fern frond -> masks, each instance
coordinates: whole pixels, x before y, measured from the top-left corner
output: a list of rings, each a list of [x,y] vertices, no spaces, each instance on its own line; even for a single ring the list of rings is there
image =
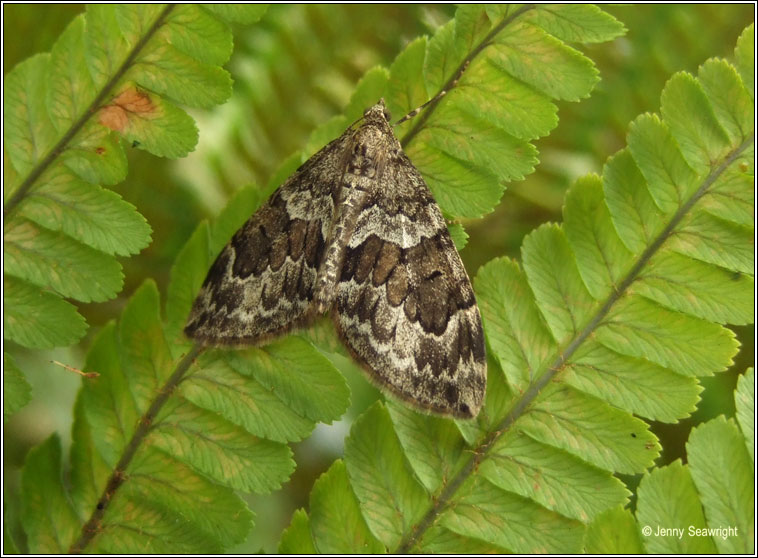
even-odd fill
[[[645,474],[639,485],[635,519],[629,511],[617,508],[599,516],[589,527],[585,550],[591,553],[633,553],[685,554],[724,553],[749,554],[754,552],[753,457],[752,453],[753,439],[754,405],[753,399],[754,372],[751,367],[740,377],[735,395],[738,423],[720,416],[693,429],[687,443],[687,465],[677,460],[667,466],[655,469]],[[618,537],[619,523],[628,535],[622,538]],[[601,535],[616,532],[616,538]]]
[[[662,86],[678,70],[694,71],[703,60],[713,56],[727,56],[733,49],[734,40],[753,17],[751,8],[744,5],[733,5],[733,10],[703,3],[688,10],[673,4],[619,5],[602,7],[635,31],[633,36],[610,45],[590,45],[587,52],[601,70],[603,79],[590,98],[578,104],[566,105],[561,108],[561,122],[557,131],[540,143],[540,172],[526,183],[513,185],[512,194],[528,203],[548,211],[555,216],[559,215],[565,191],[577,178],[589,172],[595,160],[602,160],[625,144],[625,136],[629,122],[642,112],[658,110]]]
[[[696,378],[727,369],[739,345],[724,323],[750,323],[753,305],[752,222],[753,94],[743,77],[752,72],[752,57],[742,45],[751,44],[753,26],[744,31],[736,51],[737,68],[724,60],[708,60],[695,77],[682,73],[673,76],[662,93],[662,116],[643,114],[630,127],[627,147],[609,160],[601,177],[592,175],[578,181],[566,196],[563,225],[543,225],[524,240],[521,264],[501,257],[480,268],[475,284],[491,355],[486,403],[476,423],[458,422],[455,430],[438,418],[419,415],[395,405],[376,404],[354,424],[344,450],[347,479],[370,533],[390,552],[448,552],[463,549],[522,552],[578,552],[618,518],[629,548],[641,548],[631,516],[621,508],[629,494],[613,473],[640,474],[652,465],[661,448],[641,417],[673,422],[693,412],[701,389]],[[750,455],[734,424],[720,419],[694,430],[690,443],[692,458],[720,437],[724,458],[738,457],[739,470],[730,481],[724,478],[732,466],[700,460],[695,485],[712,500],[709,523],[730,522],[749,534],[753,516],[748,512]],[[322,523],[331,517],[314,511],[324,505],[313,500],[340,471],[337,463],[314,486],[310,517],[300,513],[279,548],[298,548],[292,536],[309,532],[309,543],[318,551],[335,551]],[[752,552],[742,544],[749,536],[717,547],[723,552]],[[720,491],[709,478],[715,477],[726,483]],[[454,45],[452,26],[444,40]],[[719,297],[733,297],[729,304],[718,304]],[[741,422],[752,422],[744,409]],[[440,105],[454,98],[455,88]],[[498,122],[496,112],[487,121]]]
[[[277,489],[295,468],[287,442],[300,440],[310,433],[318,421],[329,422],[339,417],[348,405],[348,391],[343,379],[328,361],[303,339],[291,337],[265,347],[234,354],[193,349],[183,354],[164,334],[156,285],[148,281],[132,296],[118,323],[107,325],[98,335],[88,355],[85,369],[101,373],[97,381],[84,383],[77,402],[70,467],[72,474],[70,491],[62,484],[60,443],[56,435],[30,453],[24,470],[23,499],[25,503],[24,522],[31,552],[218,552],[244,540],[253,516],[233,490],[262,493]],[[204,237],[195,234],[186,252],[193,253],[192,243]],[[232,203],[226,217],[238,210],[238,204]]]
[[[94,5],[71,22],[48,53],[37,55],[17,65],[6,77],[4,88],[4,217],[5,282],[14,286],[4,291],[4,299],[10,315],[5,320],[5,338],[30,348],[47,348],[71,344],[82,336],[87,326],[67,298],[84,302],[109,300],[121,290],[123,277],[117,257],[135,254],[148,245],[152,231],[144,218],[117,194],[102,188],[122,181],[128,172],[121,138],[156,155],[181,158],[194,148],[198,136],[193,120],[174,103],[205,107],[224,101],[231,93],[231,78],[220,66],[231,55],[232,37],[229,27],[205,8],[192,5],[158,6]],[[256,20],[264,9],[258,6],[229,11],[228,17]]]

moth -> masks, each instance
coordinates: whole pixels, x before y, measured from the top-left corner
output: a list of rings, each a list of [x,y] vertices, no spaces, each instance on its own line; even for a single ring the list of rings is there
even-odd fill
[[[202,345],[244,346],[261,344],[296,327],[304,327],[320,315],[329,312],[341,341],[375,384],[422,411],[468,419],[477,416],[486,390],[486,359],[481,319],[472,287],[434,197],[396,138],[382,99],[338,137],[310,158],[263,204],[233,236],[213,264],[194,303],[185,330],[186,335]]]

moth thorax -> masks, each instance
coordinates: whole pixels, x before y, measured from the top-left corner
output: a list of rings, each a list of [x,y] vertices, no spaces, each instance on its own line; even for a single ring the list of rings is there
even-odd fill
[[[380,177],[385,166],[388,154],[395,151],[393,143],[397,143],[393,136],[388,134],[377,126],[367,125],[356,130],[353,140],[353,148],[348,162],[347,171],[353,174],[374,178]]]

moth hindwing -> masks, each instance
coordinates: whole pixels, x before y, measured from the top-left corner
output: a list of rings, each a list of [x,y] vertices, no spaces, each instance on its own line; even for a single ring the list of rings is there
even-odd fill
[[[214,262],[193,305],[185,333],[200,344],[241,346],[260,344],[295,327],[307,325],[317,314],[330,312],[340,339],[376,384],[421,410],[468,419],[477,415],[483,401],[486,384],[486,360],[481,320],[471,283],[450,236],[440,210],[422,178],[403,151],[393,132],[383,100],[365,111],[363,118],[309,159],[239,229]]]

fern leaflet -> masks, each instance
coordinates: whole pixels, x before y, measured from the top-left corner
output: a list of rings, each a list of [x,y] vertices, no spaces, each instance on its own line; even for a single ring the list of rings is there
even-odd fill
[[[193,119],[173,103],[204,107],[223,102],[231,93],[231,78],[220,66],[231,55],[232,37],[228,24],[212,15],[215,10],[191,5],[158,6],[94,5],[70,23],[49,53],[36,55],[14,67],[4,83],[4,148],[8,163],[4,167],[4,277],[9,286],[3,294],[8,310],[4,322],[4,338],[29,348],[48,348],[75,343],[86,331],[86,323],[67,298],[83,302],[108,300],[117,294],[124,283],[120,265],[115,256],[134,255],[148,245],[152,231],[144,218],[117,194],[101,187],[114,185],[125,178],[127,170],[122,138],[158,156],[181,157],[193,149],[198,137]],[[263,11],[260,6],[220,11],[232,20],[257,20]]]

